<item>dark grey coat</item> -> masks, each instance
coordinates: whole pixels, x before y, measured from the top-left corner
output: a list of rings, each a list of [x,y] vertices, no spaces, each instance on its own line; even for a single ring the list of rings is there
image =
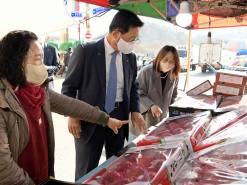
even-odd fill
[[[164,118],[168,116],[169,106],[175,99],[177,95],[177,89],[178,79],[176,78],[174,79],[169,73],[168,75],[163,93],[162,92],[162,87],[161,82],[160,73],[157,72],[153,70],[153,65],[151,64],[149,65],[144,67],[139,73],[137,79],[139,83],[139,90],[138,92],[140,96],[140,110],[148,124],[148,126],[154,125],[160,121]],[[155,119],[152,115],[150,109],[152,105],[157,105],[162,109],[163,113],[160,119]]]

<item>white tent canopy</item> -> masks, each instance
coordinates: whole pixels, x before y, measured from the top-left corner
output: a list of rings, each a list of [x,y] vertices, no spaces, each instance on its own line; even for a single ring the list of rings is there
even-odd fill
[[[39,35],[48,33],[53,31],[57,31],[64,28],[68,26],[77,23],[69,15],[67,12],[64,4],[64,0],[0,0],[0,39],[10,31],[15,30],[27,30],[32,31]]]

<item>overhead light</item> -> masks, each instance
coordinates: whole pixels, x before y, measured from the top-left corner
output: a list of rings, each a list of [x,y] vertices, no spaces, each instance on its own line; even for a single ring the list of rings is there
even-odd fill
[[[188,2],[187,1],[183,1],[180,3],[180,7],[178,15],[176,17],[176,22],[179,26],[183,27],[187,27],[191,25],[192,21],[192,16],[190,10],[190,6]]]

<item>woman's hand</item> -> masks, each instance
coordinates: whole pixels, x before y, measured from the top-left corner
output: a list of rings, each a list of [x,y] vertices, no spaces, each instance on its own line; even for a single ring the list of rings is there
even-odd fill
[[[147,124],[142,115],[138,112],[132,112],[131,115],[131,120],[134,128],[138,130],[138,131],[142,133],[146,133],[147,131]]]
[[[151,108],[151,112],[153,117],[156,118],[160,118],[160,117],[163,112],[160,107],[156,105],[152,105]]]

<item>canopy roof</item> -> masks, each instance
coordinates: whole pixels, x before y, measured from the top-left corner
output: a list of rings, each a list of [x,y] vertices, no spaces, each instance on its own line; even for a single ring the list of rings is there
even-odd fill
[[[191,29],[210,28],[222,27],[243,26],[247,26],[247,0],[187,0],[190,4],[191,10],[193,16],[193,20],[192,24]],[[99,6],[110,7],[118,9],[122,8],[131,10],[135,12],[140,15],[166,20],[171,22],[175,24],[175,17],[177,14],[179,9],[179,5],[181,0],[80,0],[78,1],[99,5]]]

